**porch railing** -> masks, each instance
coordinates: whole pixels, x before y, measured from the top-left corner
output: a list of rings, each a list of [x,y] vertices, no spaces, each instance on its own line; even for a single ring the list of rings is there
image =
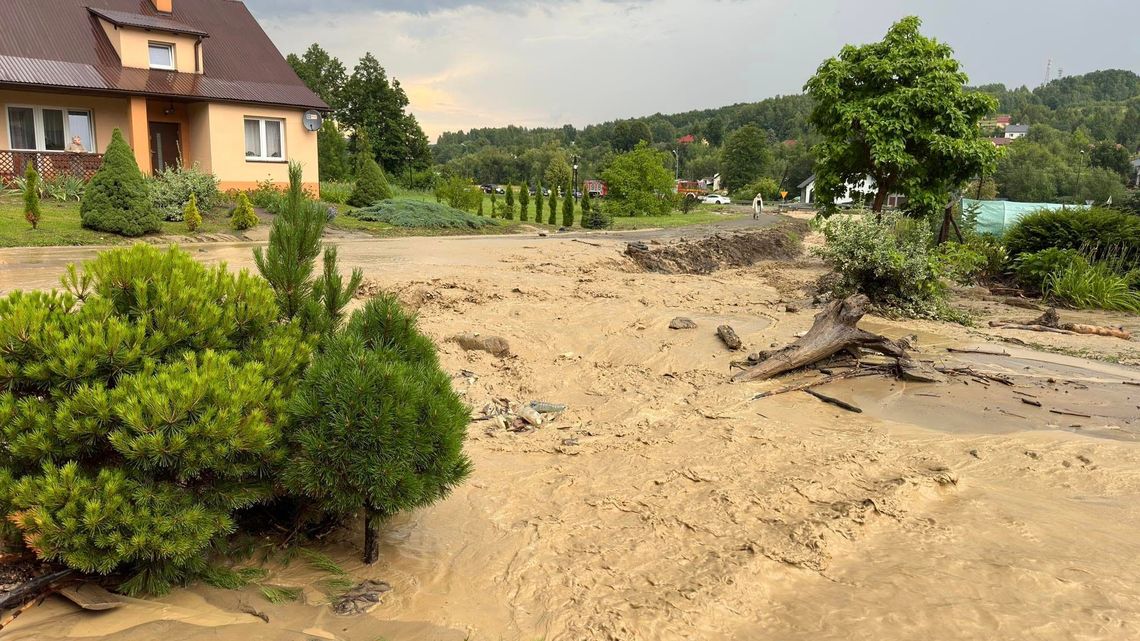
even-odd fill
[[[14,180],[24,176],[28,164],[32,162],[43,179],[48,180],[65,175],[70,175],[88,182],[92,178],[102,163],[103,154],[43,151],[0,150],[0,186],[11,185]]]

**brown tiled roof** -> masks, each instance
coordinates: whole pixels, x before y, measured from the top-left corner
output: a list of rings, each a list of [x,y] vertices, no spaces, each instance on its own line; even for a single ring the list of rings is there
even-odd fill
[[[327,109],[327,105],[301,82],[242,2],[235,0],[174,0],[173,14],[159,14],[148,0],[0,0],[0,84],[178,97]],[[211,36],[203,44],[204,74],[124,68],[93,13],[129,14],[135,22],[149,21],[150,28],[169,31],[178,24],[180,33]]]
[[[207,37],[208,32],[176,21],[163,16],[152,16],[143,14],[112,10],[95,7],[88,7],[91,13],[103,18],[115,25],[161,31],[178,34],[182,34]]]

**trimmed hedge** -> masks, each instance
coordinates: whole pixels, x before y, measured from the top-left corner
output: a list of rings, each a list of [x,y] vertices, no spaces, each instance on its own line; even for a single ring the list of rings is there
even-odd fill
[[[474,215],[440,204],[422,201],[397,199],[383,201],[370,207],[348,212],[348,215],[363,221],[387,223],[399,227],[440,228],[467,228],[476,229],[496,224],[486,218]]]

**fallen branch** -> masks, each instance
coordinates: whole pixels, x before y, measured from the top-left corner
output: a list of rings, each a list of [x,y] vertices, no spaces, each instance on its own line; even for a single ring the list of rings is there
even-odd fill
[[[993,350],[982,348],[973,348],[967,349],[948,347],[947,351],[951,353],[970,354],[1001,356],[1010,356],[1010,353],[1004,350]]]
[[[48,573],[31,579],[17,586],[0,597],[0,610],[16,608],[39,597],[53,592],[64,584],[77,576],[76,571],[69,569],[64,569]]]
[[[598,243],[589,242],[584,240],[578,239],[571,239],[572,242],[576,242],[588,245],[595,247],[603,247],[603,245]]]
[[[717,328],[717,334],[719,337],[730,350],[736,351],[741,349],[743,345],[742,341],[731,326],[726,325],[722,325]]]
[[[1068,416],[1084,418],[1092,418],[1092,415],[1065,410],[1051,409],[1050,412],[1051,413],[1064,416]]]
[[[847,352],[858,358],[861,350],[869,350],[894,358],[901,376],[909,380],[925,382],[934,382],[944,380],[938,373],[928,366],[911,359],[902,343],[859,329],[856,325],[863,316],[870,299],[863,295],[855,295],[843,300],[834,301],[816,316],[812,328],[793,343],[779,350],[769,353],[765,360],[739,373],[733,379],[737,381],[765,380],[824,360],[840,352]]]
[[[836,398],[826,395],[811,389],[805,389],[804,392],[822,401],[839,407],[845,410],[855,413],[863,413],[862,409],[854,405]]]
[[[1059,316],[1055,308],[1049,308],[1038,318],[1024,323],[1016,321],[992,321],[988,324],[994,328],[1022,330],[1073,335],[1071,334],[1094,335],[1119,338],[1126,340],[1131,340],[1131,334],[1122,328],[1099,326],[1075,323],[1061,323]]]
[[[866,369],[857,369],[798,384],[760,393],[752,397],[752,400],[758,400],[769,397],[797,391],[805,391],[809,389],[845,379],[877,375],[886,375],[892,373],[887,370],[882,368],[868,368]]]
[[[1072,323],[1062,325],[1062,329],[1079,334],[1120,338],[1126,340],[1131,340],[1132,336],[1129,332],[1121,328]]]
[[[1067,335],[1075,335],[1076,332],[1040,325],[1012,323],[997,321],[990,321],[989,326],[996,329],[1007,329],[1048,333],[1053,333]]]

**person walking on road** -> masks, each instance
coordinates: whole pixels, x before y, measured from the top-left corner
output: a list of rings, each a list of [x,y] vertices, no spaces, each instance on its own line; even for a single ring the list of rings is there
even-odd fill
[[[760,215],[763,211],[763,202],[762,195],[758,193],[755,197],[753,201],[753,219],[758,220]]]

